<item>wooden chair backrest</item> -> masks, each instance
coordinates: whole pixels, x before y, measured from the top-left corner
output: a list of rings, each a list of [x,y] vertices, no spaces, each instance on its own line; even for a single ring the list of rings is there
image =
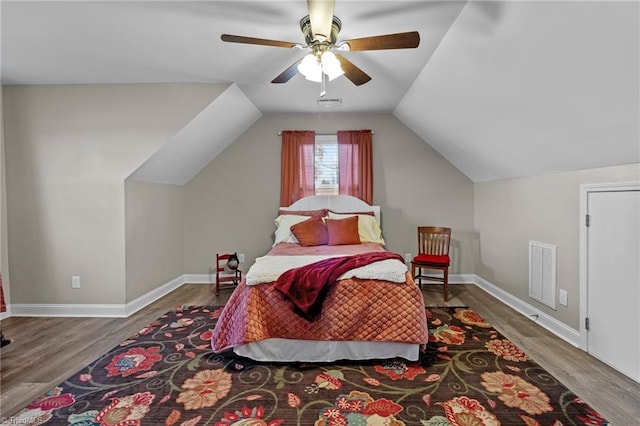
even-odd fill
[[[227,254],[216,254],[216,273],[218,273],[225,272],[225,268],[226,262],[231,256],[233,254],[229,253]]]
[[[449,255],[449,249],[451,232],[451,228],[427,226],[422,226],[417,228],[418,230],[418,254],[441,255]]]

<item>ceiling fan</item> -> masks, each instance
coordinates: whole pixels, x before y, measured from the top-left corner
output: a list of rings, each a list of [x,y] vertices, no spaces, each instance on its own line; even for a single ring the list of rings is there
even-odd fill
[[[322,83],[321,96],[325,94],[324,87],[326,79],[332,80],[343,74],[357,86],[367,83],[372,78],[342,55],[333,53],[332,50],[343,51],[358,51],[414,48],[418,47],[420,40],[419,33],[415,31],[374,36],[348,40],[337,41],[342,24],[339,18],[333,15],[336,0],[307,0],[309,14],[301,19],[300,28],[305,38],[306,46],[298,43],[226,34],[221,35],[222,41],[229,42],[289,48],[309,49],[310,53],[295,62],[270,82],[272,83],[285,83],[300,71],[307,79]]]

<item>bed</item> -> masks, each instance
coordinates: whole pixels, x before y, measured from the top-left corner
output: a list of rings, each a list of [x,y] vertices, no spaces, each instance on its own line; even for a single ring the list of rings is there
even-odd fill
[[[258,258],[235,289],[219,317],[211,339],[214,353],[231,349],[238,355],[259,361],[278,362],[331,362],[339,360],[351,360],[401,358],[416,360],[428,339],[424,300],[420,290],[413,281],[401,256],[384,250],[384,241],[380,228],[380,210],[378,206],[370,206],[353,196],[308,196],[285,208],[280,208],[277,216],[274,246],[263,256]],[[329,241],[314,241],[320,238],[314,234],[310,241],[308,229],[313,222],[316,229],[322,224],[327,230]],[[318,276],[327,277],[337,278],[321,288],[315,288]],[[302,286],[302,278],[315,278],[307,281],[309,288]],[[336,266],[337,272],[328,269],[329,264]]]

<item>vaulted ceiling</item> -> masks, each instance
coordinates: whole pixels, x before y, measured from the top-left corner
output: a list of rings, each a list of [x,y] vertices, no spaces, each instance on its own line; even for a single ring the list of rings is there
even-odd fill
[[[640,41],[640,9],[638,1],[394,1],[336,0],[335,13],[342,21],[341,40],[381,34],[418,30],[422,41],[417,49],[343,53],[373,79],[358,88],[343,76],[327,84],[327,98],[342,98],[342,103],[331,112],[391,112],[471,179],[479,181],[640,162]],[[298,22],[307,12],[306,1],[107,1],[56,1],[28,2],[1,1],[2,84],[66,84],[176,82],[233,82],[261,114],[296,112],[319,113],[327,108],[318,106],[319,86],[298,75],[285,84],[270,84],[272,79],[306,53],[299,50],[221,42],[220,35],[226,33],[304,43]]]

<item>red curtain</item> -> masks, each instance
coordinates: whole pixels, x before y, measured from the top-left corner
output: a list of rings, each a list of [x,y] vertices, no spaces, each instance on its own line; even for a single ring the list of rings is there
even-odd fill
[[[354,196],[369,204],[373,204],[373,175],[372,152],[372,134],[371,130],[358,130],[354,131],[337,131],[339,167],[339,193]]]
[[[281,187],[280,206],[289,206],[297,200],[306,196],[314,195],[314,154],[315,132],[311,131],[282,131],[282,138],[281,169]]]

